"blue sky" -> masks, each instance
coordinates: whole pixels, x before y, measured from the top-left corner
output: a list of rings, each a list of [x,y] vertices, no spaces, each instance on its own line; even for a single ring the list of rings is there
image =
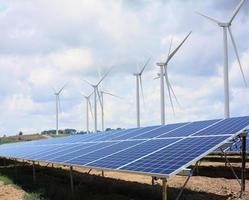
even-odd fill
[[[0,22],[1,26],[0,41],[0,136],[4,134],[17,134],[19,130],[28,133],[39,132],[45,129],[55,129],[55,100],[52,87],[59,88],[66,82],[70,82],[68,86],[63,92],[61,98],[60,128],[75,128],[80,130],[85,129],[85,103],[81,93],[87,94],[91,92],[91,88],[82,82],[82,78],[95,82],[99,80],[99,74],[103,73],[113,66],[113,70],[103,84],[105,90],[124,97],[120,100],[106,96],[105,101],[105,109],[106,127],[132,127],[136,125],[135,99],[135,78],[132,74],[137,70],[148,57],[152,58],[143,76],[145,101],[141,108],[141,122],[143,126],[160,123],[159,81],[153,79],[159,71],[155,63],[164,59],[168,51],[171,38],[175,47],[191,29],[193,33],[169,65],[169,77],[182,107],[176,107],[176,115],[173,114],[167,97],[166,106],[166,123],[223,117],[223,81],[222,30],[214,24],[197,15],[194,11],[200,11],[223,20],[227,19],[239,1],[235,0],[185,1],[177,0],[159,1],[145,0],[108,0],[104,1],[98,0],[24,0],[0,0]],[[249,107],[249,96],[248,89],[244,86],[231,44],[229,39],[229,59],[231,112],[231,116],[247,115]],[[246,2],[232,24],[232,28],[248,83],[249,81],[249,41],[248,37],[249,29],[249,3]]]

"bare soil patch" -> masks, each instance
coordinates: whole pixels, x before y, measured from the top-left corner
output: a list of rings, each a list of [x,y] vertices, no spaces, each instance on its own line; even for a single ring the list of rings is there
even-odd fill
[[[2,182],[0,180],[0,200],[23,200],[25,192],[22,190],[16,188],[12,185],[6,185]]]

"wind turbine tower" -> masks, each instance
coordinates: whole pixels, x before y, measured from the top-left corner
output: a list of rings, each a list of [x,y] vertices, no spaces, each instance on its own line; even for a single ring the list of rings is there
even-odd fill
[[[140,127],[140,91],[139,91],[141,87],[141,93],[144,100],[143,88],[142,79],[142,75],[144,71],[150,60],[150,58],[149,58],[143,67],[140,72],[136,73],[134,73],[134,75],[136,78],[136,100],[137,116],[137,127]]]
[[[189,32],[189,33],[179,45],[171,53],[171,49],[172,41],[171,42],[169,50],[168,56],[165,62],[156,63],[160,68],[160,86],[161,112],[161,124],[164,125],[165,123],[165,102],[164,85],[164,78],[165,76],[165,80],[167,87],[170,99],[173,111],[174,111],[173,104],[171,96],[171,91],[176,99],[176,97],[175,94],[169,82],[167,71],[168,64],[169,62],[176,53],[187,39],[190,36],[191,32]]]
[[[54,90],[55,93],[54,94],[56,98],[56,135],[58,135],[58,127],[59,113],[60,101],[60,97],[59,97],[61,93],[66,86],[68,84],[65,84],[62,88],[57,91],[57,92]]]
[[[100,99],[101,99],[98,87],[99,87],[100,84],[106,77],[110,72],[113,69],[111,68],[110,70],[106,72],[102,78],[101,78],[97,84],[93,84],[86,80],[82,80],[84,81],[88,84],[93,88],[94,100],[94,130],[96,133],[98,129],[97,128],[97,96],[99,100]]]
[[[225,21],[220,21],[214,18],[203,14],[198,12],[197,13],[202,16],[210,20],[215,23],[220,27],[223,29],[223,44],[224,50],[223,48],[224,54],[224,101],[224,117],[229,119],[230,115],[229,88],[229,78],[228,59],[228,47],[227,43],[228,43],[227,35],[227,31],[228,31],[230,36],[235,53],[240,69],[245,85],[247,86],[247,85],[243,70],[240,60],[235,41],[232,33],[231,26],[234,19],[238,13],[243,4],[244,4],[245,0],[241,0],[233,12],[231,17],[228,21],[224,22]]]

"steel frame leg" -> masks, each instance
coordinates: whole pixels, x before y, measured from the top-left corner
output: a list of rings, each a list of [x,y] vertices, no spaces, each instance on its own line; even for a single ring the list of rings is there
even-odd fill
[[[16,159],[14,159],[14,164],[15,174],[16,178],[18,173],[17,172],[17,166]]]
[[[247,131],[244,131],[241,135],[242,139],[241,154],[242,165],[241,174],[241,197],[244,193],[245,191],[245,187],[246,171],[246,143]]]
[[[74,193],[74,189],[73,176],[73,168],[74,167],[70,166],[70,182],[71,188],[71,192]]]
[[[32,164],[33,174],[33,184],[36,184],[36,175],[35,166],[35,162],[33,160]]]
[[[167,179],[165,178],[163,179],[162,180],[162,200],[167,200],[167,187],[168,187],[167,183]]]
[[[151,183],[153,187],[155,184],[155,180],[153,176],[152,177],[152,182]]]

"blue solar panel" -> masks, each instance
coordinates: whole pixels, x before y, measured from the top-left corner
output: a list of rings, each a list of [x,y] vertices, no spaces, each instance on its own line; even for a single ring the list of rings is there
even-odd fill
[[[72,165],[79,165],[87,167],[91,167],[101,169],[107,169],[134,172],[162,176],[167,176],[176,173],[184,167],[187,167],[194,162],[214,150],[225,142],[234,138],[244,129],[249,125],[249,117],[240,117],[221,120],[213,120],[173,124],[162,126],[154,126],[121,130],[91,134],[80,135],[68,137],[28,142],[23,142],[14,144],[0,145],[0,157],[20,158],[30,160],[51,162]]]
[[[180,169],[186,165],[187,167],[189,162],[190,165],[195,159],[199,160],[201,155],[211,150],[215,150],[215,146],[223,142],[229,137],[227,136],[214,136],[212,137],[185,138],[161,150],[139,159],[134,161],[130,163],[127,163],[119,168],[120,170],[124,170],[140,172],[155,174],[165,174],[169,175],[174,174]]]
[[[205,135],[217,135],[232,134],[236,133],[244,128],[248,126],[249,122],[249,116],[245,117],[229,118],[224,120],[206,129],[195,134],[196,136]]]
[[[171,124],[163,126],[160,127],[155,130],[147,132],[146,132],[137,136],[133,137],[133,139],[145,139],[157,137],[163,134],[165,134],[171,132],[175,130],[179,130],[180,127],[184,128],[185,124],[186,125],[190,123],[179,123],[175,124]]]
[[[187,125],[175,130],[169,132],[159,136],[157,137],[159,138],[178,137],[183,137],[191,135],[195,133],[216,123],[221,120],[209,120],[207,121],[199,121],[187,124]]]
[[[146,133],[148,133],[156,130],[161,126],[151,126],[149,127],[144,127],[134,131],[126,134],[124,135],[118,136],[111,139],[113,140],[124,140],[132,138],[137,137]]]
[[[84,145],[86,144],[82,144],[81,148],[78,149],[74,151],[69,151],[63,155],[53,156],[49,158],[46,159],[48,161],[53,160],[54,162],[57,161],[61,161],[61,159],[59,158],[63,157],[63,160],[67,160],[70,159],[87,154],[95,151],[100,150],[109,146],[111,146],[117,143],[118,142],[103,142],[101,143],[91,143],[91,145],[89,146]],[[45,159],[43,160],[45,161]]]
[[[157,140],[151,140],[144,142],[125,150],[118,152],[114,154],[98,160],[90,163],[85,164],[92,167],[108,168],[112,168],[115,169],[125,164],[142,157],[150,153],[166,146],[177,141],[178,139],[159,139],[161,140],[155,139]]]
[[[65,160],[65,159],[62,155],[62,157],[55,160],[55,161],[60,162],[66,163],[83,165],[85,164],[93,161],[115,153],[119,151],[123,150],[127,148],[131,148],[131,147],[140,143],[142,142],[140,141],[125,141],[109,146],[100,150],[94,151],[94,152],[79,156],[69,160]]]

